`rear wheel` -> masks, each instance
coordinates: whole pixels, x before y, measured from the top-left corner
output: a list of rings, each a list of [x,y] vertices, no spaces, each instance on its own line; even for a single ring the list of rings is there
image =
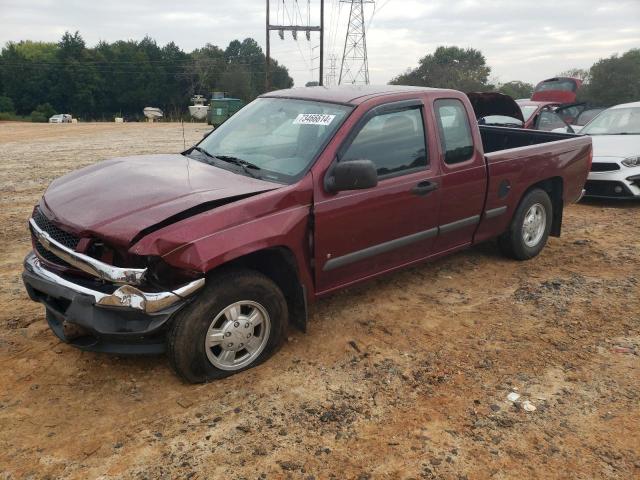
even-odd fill
[[[527,193],[523,198],[514,215],[508,231],[499,237],[498,242],[500,249],[505,256],[519,260],[526,260],[537,256],[545,246],[550,232],[553,215],[552,204],[548,194],[543,189],[534,189]]]
[[[168,334],[167,347],[170,363],[175,372],[186,381],[196,383],[222,378],[257,365],[271,356],[282,342],[288,320],[287,304],[282,293],[275,283],[261,273],[249,270],[231,270],[209,278],[203,291],[196,300],[178,313]]]

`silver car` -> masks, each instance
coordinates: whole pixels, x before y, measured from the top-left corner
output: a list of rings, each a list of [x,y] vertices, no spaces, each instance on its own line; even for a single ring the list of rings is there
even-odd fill
[[[56,114],[49,118],[49,123],[71,123],[72,121],[72,116],[69,114]]]

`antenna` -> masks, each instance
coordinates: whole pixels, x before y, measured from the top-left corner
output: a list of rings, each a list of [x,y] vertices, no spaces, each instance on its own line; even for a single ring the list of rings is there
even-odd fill
[[[350,11],[348,27],[346,35],[338,84],[346,83],[349,84],[369,84],[369,77],[364,16],[364,3],[374,3],[374,0],[340,0],[342,3],[350,3]]]

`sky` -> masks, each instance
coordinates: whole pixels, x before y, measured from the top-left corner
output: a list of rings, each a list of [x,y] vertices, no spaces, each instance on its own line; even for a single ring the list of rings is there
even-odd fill
[[[396,75],[416,66],[419,59],[441,45],[480,49],[492,69],[491,80],[503,83],[514,79],[534,83],[571,68],[588,68],[599,59],[634,48],[640,48],[640,0],[386,0],[365,3],[365,23],[371,83],[386,83]],[[0,45],[25,39],[57,42],[65,31],[79,31],[89,47],[101,40],[141,39],[148,34],[161,45],[174,41],[187,52],[211,42],[223,48],[232,40],[252,37],[265,47],[265,0],[196,0],[190,1],[146,0],[0,0]],[[309,42],[302,33],[295,42],[288,32],[281,41],[276,31],[271,33],[272,56],[287,67],[297,86],[317,78],[319,36],[313,33]],[[334,0],[325,0],[325,66],[330,66],[330,55],[336,55],[338,72],[349,15],[349,4]],[[319,20],[319,0],[271,0],[271,23],[317,24]]]

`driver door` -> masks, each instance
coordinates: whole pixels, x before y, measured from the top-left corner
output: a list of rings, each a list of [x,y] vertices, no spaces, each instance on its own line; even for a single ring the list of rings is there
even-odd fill
[[[318,293],[322,293],[429,256],[436,234],[439,205],[439,191],[438,164],[428,161],[437,156],[429,151],[425,129],[426,120],[422,100],[411,100],[381,105],[367,112],[355,126],[338,151],[337,161],[361,159],[371,160],[377,168],[378,186],[368,189],[328,193],[323,188],[323,178],[315,179],[315,272]]]

